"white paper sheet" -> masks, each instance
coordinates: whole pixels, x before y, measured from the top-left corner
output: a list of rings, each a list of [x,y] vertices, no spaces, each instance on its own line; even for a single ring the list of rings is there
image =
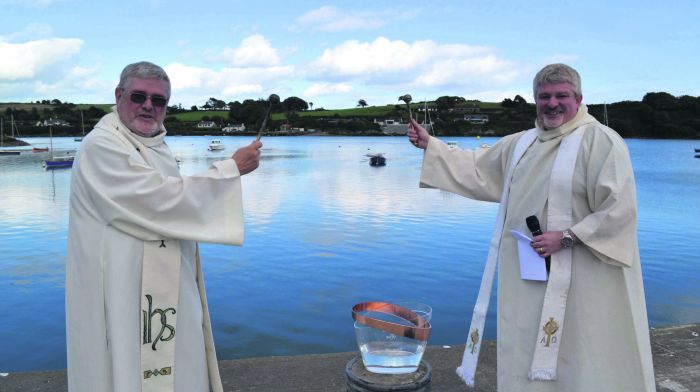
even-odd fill
[[[521,279],[528,280],[547,281],[547,273],[544,258],[540,257],[530,244],[532,239],[526,235],[516,230],[511,230],[511,234],[516,238],[518,246],[518,250],[520,269]]]

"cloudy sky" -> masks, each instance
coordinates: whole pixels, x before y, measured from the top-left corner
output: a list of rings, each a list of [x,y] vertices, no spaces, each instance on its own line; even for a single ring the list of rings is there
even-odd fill
[[[700,95],[700,2],[695,0],[657,1],[503,1],[499,0],[425,1],[321,1],[257,0],[201,1],[0,0],[0,102],[24,102],[55,98],[74,103],[112,103],[120,69],[132,62],[148,60],[165,67],[173,84],[171,104],[202,105],[210,97],[229,101],[264,98],[275,92],[283,98],[294,95],[326,109],[354,107],[361,98],[371,105],[397,104],[399,96],[410,92],[414,100],[433,99],[446,94],[485,101],[498,101],[519,94],[532,102],[531,81],[535,72],[547,63],[564,62],[576,67],[583,77],[584,101],[594,103],[641,100],[646,92],[665,91],[675,95]]]

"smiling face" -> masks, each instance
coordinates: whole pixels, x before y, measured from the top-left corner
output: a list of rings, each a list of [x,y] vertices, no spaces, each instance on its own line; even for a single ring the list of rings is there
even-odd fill
[[[558,127],[574,118],[582,101],[582,97],[577,97],[571,84],[564,82],[565,83],[546,84],[540,85],[537,90],[536,100],[537,120],[547,129],[552,129]]]
[[[133,132],[141,136],[150,137],[158,133],[161,125],[165,117],[167,105],[163,106],[159,106],[153,105],[153,96],[165,97],[167,102],[169,88],[168,82],[160,79],[142,78],[133,77],[128,79],[123,90],[119,87],[116,88],[115,93],[118,113],[121,121],[125,125]],[[141,103],[133,102],[131,98],[132,93],[140,93],[148,97]]]

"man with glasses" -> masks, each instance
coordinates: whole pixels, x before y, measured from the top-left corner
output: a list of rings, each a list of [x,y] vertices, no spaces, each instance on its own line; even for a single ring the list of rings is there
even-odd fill
[[[236,151],[230,159],[214,162],[208,171],[190,176],[180,175],[176,160],[166,143],[163,124],[170,95],[170,81],[163,68],[148,62],[139,62],[125,67],[115,92],[116,105],[83,140],[75,161],[72,174],[66,279],[66,296],[68,383],[69,391],[171,391],[204,392],[222,390],[215,353],[197,241],[241,245],[243,240],[241,177],[259,166],[261,142],[256,141]]]
[[[424,151],[420,186],[443,189],[469,198],[500,203],[483,278],[475,306],[462,363],[457,372],[469,385],[473,384],[494,277],[498,270],[497,343],[497,391],[558,391],[577,392],[600,391],[655,391],[655,383],[637,237],[637,213],[635,184],[631,161],[625,142],[618,134],[589,115],[582,101],[581,79],[577,71],[566,64],[550,64],[539,71],[532,82],[536,113],[535,128],[506,136],[487,149],[463,150],[451,149],[412,120],[408,140]],[[523,273],[528,259],[540,268],[541,276],[535,279]],[[512,231],[534,234],[532,240],[519,243]],[[551,270],[546,274],[545,259],[551,258]],[[541,231],[534,223],[534,218],[541,223]]]

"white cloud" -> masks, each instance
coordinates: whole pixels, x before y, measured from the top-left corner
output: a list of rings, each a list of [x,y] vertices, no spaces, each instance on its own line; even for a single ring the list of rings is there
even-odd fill
[[[225,49],[221,57],[225,60],[236,66],[272,66],[280,64],[280,58],[276,49],[272,47],[269,41],[263,35],[253,35],[246,38],[241,42],[240,46],[234,49]]]
[[[345,93],[349,92],[353,89],[351,85],[346,83],[316,83],[303,91],[302,95],[308,97],[313,97],[329,95],[341,93]]]
[[[335,32],[349,30],[372,30],[381,28],[389,22],[386,16],[380,13],[356,12],[352,12],[342,11],[335,7],[331,6],[324,6],[308,12],[297,18],[297,22],[302,25],[310,27],[314,30],[321,31]]]
[[[215,97],[226,101],[234,99],[249,98],[251,94],[259,94],[269,89],[276,88],[284,80],[294,73],[294,67],[290,66],[243,68],[226,68],[219,70],[190,66],[179,63],[174,63],[164,67],[171,80],[174,101],[196,103],[201,103],[209,97]]]
[[[323,54],[311,64],[317,72],[349,76],[361,76],[374,73],[387,73],[414,68],[418,65],[427,62],[428,58],[423,55],[430,51],[425,48],[431,45],[431,41],[418,41],[412,45],[400,40],[392,41],[380,36],[372,42],[361,42],[354,40],[346,41],[333,48],[324,50]]]
[[[43,71],[61,62],[69,59],[79,52],[84,42],[80,39],[68,39],[54,38],[27,42],[17,44],[4,42],[0,42],[0,80],[9,81],[27,79],[33,78]]]
[[[390,40],[384,37],[380,37],[371,42],[346,41],[332,48],[326,49],[311,65],[315,75],[328,78],[333,77],[340,79],[358,79],[371,84],[400,84],[417,87],[437,87],[453,85],[476,85],[492,83],[501,84],[511,82],[519,76],[516,64],[498,55],[495,50],[487,47],[462,44],[439,44],[431,40],[421,40],[410,43],[400,40]]]

